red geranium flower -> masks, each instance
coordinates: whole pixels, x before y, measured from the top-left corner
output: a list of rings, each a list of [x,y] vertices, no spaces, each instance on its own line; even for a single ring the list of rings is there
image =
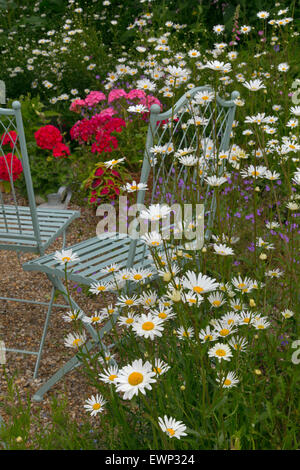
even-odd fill
[[[37,131],[36,131],[34,135],[38,146],[44,149],[53,150],[53,149],[57,144],[62,142],[62,136],[59,130],[55,126],[51,125],[47,125],[42,127]]]
[[[65,157],[68,155],[70,155],[70,150],[68,146],[63,143],[59,142],[58,142],[55,146],[52,151],[53,152],[53,156],[57,158],[58,157]]]
[[[21,162],[19,158],[9,153],[9,154],[2,156],[0,156],[0,180],[9,181],[13,180],[14,181],[19,178],[23,171],[22,163]]]
[[[2,145],[3,146],[9,144],[11,149],[13,149],[14,145],[17,140],[18,137],[16,132],[14,131],[10,131],[5,134],[2,134],[0,141]]]

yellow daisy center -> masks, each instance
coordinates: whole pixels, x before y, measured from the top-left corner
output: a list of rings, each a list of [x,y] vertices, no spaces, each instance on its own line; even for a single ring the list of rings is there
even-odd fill
[[[258,327],[256,328],[263,329],[264,329],[264,325],[260,324],[256,326]]]
[[[163,319],[167,318],[167,314],[164,312],[160,312],[162,313],[159,313],[158,317],[162,319]]]
[[[216,306],[220,306],[221,302],[220,300],[215,300],[211,303]]]
[[[126,305],[131,305],[135,302],[131,299],[128,299],[125,301]]]
[[[204,339],[206,341],[211,341],[213,339],[212,335],[209,334],[205,336]]]
[[[155,324],[153,322],[149,321],[144,323],[143,322],[142,329],[148,331],[152,330],[155,326]]]
[[[232,381],[231,383],[231,380],[227,379],[224,381],[224,385],[228,386],[231,385]]]
[[[100,320],[100,317],[99,316],[96,316],[92,317],[91,321],[92,319],[92,322],[96,322]]]
[[[221,329],[219,333],[221,334],[219,335],[226,336],[230,333],[230,330],[226,328]]]
[[[195,286],[194,288],[193,286],[193,290],[197,293],[200,293],[204,291],[204,289],[203,288],[199,286]]]
[[[174,429],[170,428],[167,428],[167,432],[168,432],[170,436],[174,436],[175,432]]]
[[[227,321],[228,325],[229,325],[235,322],[234,321],[233,319],[230,319]]]
[[[71,259],[72,258],[66,256],[62,258],[62,261],[65,262],[69,262]]]
[[[134,372],[130,374],[128,378],[128,383],[133,386],[135,386],[143,382],[144,378],[142,373],[136,372]]]
[[[113,374],[109,376],[109,380],[112,381],[114,381],[117,377],[117,375]]]
[[[125,322],[128,324],[132,324],[133,322],[133,318],[128,318],[128,320],[127,318]]]
[[[75,346],[79,346],[81,342],[81,340],[82,339],[78,338],[74,340],[72,344]]]
[[[153,371],[158,374],[160,375],[162,371],[161,368],[157,367],[152,369],[154,370]]]
[[[92,408],[93,406],[93,410],[99,410],[101,408],[101,404],[97,403],[93,404]]]
[[[142,279],[142,275],[140,274],[136,274],[132,277],[136,280],[138,280]]]
[[[97,289],[99,291],[105,291],[105,286],[98,286]]]
[[[220,357],[222,357],[226,356],[226,351],[223,349],[220,349],[216,350],[215,354]]]
[[[239,283],[237,287],[241,289],[245,288],[246,286],[246,284],[242,283],[240,283],[240,285]]]
[[[250,318],[248,317],[246,318],[244,318],[243,321],[245,323],[249,323],[250,322]]]

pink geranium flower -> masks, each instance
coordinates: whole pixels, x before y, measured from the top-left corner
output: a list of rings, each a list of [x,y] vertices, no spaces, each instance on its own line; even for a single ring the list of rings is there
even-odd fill
[[[115,89],[111,91],[108,96],[108,103],[110,103],[117,99],[121,99],[119,98],[123,97],[127,98],[127,94],[124,89]]]

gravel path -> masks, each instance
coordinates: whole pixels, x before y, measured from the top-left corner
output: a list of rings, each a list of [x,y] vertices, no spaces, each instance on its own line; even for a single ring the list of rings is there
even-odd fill
[[[71,330],[71,326],[62,320],[62,314],[67,310],[55,308],[53,312],[44,348],[43,355],[40,366],[38,379],[33,380],[33,374],[36,356],[11,353],[7,353],[6,372],[9,378],[15,376],[15,383],[19,390],[21,398],[25,400],[27,395],[32,396],[39,387],[62,365],[73,355],[74,351],[66,348],[63,343],[64,336]],[[0,340],[4,340],[7,347],[14,347],[32,350],[37,350],[42,333],[47,307],[30,305],[22,303],[10,302],[0,300]],[[51,285],[43,273],[24,272],[15,252],[0,250],[0,296],[19,297],[43,301],[50,299]],[[50,395],[64,393],[67,397],[71,416],[80,420],[80,416],[87,415],[83,408],[84,400],[96,391],[87,384],[78,367],[62,379],[51,391],[46,394],[42,403],[32,405],[33,412],[38,407],[42,407],[41,416],[48,422]],[[70,205],[70,209],[81,209],[81,217],[72,223],[67,233],[67,246],[94,236],[96,227],[98,221],[94,210]],[[84,309],[87,313],[105,306],[103,302],[84,297],[73,288],[72,295]],[[0,401],[4,403],[7,395],[7,385],[2,372],[1,374],[0,385]],[[59,238],[46,252],[50,253],[61,248],[63,239]],[[21,261],[24,262],[37,256],[30,254],[21,254]],[[5,421],[8,417],[1,408],[2,415]],[[108,294],[107,302],[112,302],[111,294]],[[63,303],[61,296],[58,303]]]

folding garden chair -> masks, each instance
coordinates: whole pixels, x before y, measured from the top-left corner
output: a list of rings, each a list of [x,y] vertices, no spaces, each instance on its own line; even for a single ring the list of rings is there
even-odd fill
[[[140,182],[148,184],[152,173],[152,203],[162,202],[171,204],[175,202],[174,189],[179,181],[186,181],[186,171],[183,166],[179,170],[175,168],[176,162],[172,150],[201,147],[205,156],[213,151],[217,152],[228,150],[236,106],[234,100],[239,96],[238,92],[233,92],[229,101],[224,100],[217,96],[213,103],[208,100],[206,104],[197,106],[193,101],[197,93],[203,92],[205,102],[205,95],[213,92],[208,85],[195,88],[184,94],[172,108],[162,114],[158,105],[152,105]],[[107,233],[100,237],[95,237],[70,247],[80,258],[69,266],[67,273],[68,280],[85,285],[90,285],[95,282],[112,281],[114,276],[110,273],[103,273],[103,268],[113,263],[117,263],[122,268],[146,268],[151,266],[150,253],[142,239],[134,239],[123,233]],[[59,263],[52,254],[32,260],[22,266],[25,271],[38,271],[46,273],[57,291],[66,293],[63,281],[65,274],[64,266]],[[80,364],[80,359],[75,355],[44,384],[34,395],[33,400],[40,401],[48,390],[69,371]],[[207,190],[202,201],[209,216],[205,236],[207,240],[210,236],[216,206],[215,197]],[[92,340],[87,342],[85,346],[90,351],[97,343],[100,348],[104,347],[101,340],[106,332],[110,331],[112,324],[116,318],[117,314],[103,326],[98,335],[90,327]],[[216,159],[209,159],[207,164],[211,174],[222,175],[223,165],[219,165]],[[160,146],[164,149],[156,165],[154,165],[155,153]],[[137,203],[143,204],[145,191],[140,190],[137,196]],[[73,308],[81,310],[79,306],[71,299]],[[211,149],[213,140],[219,148]],[[197,181],[200,186],[203,181],[203,175]],[[181,193],[184,197],[184,186]],[[199,114],[193,117],[194,112]],[[49,309],[48,320],[51,312]]]
[[[30,166],[25,137],[21,112],[21,104],[17,101],[12,103],[12,108],[0,108],[0,182],[2,187],[0,191],[0,250],[14,250],[19,255],[23,252],[30,252],[43,256],[47,247],[61,235],[65,238],[65,232],[70,223],[80,215],[80,211],[64,210],[54,210],[42,208],[36,208],[34,193],[30,170]],[[18,193],[15,189],[15,181],[23,171],[29,206],[23,206],[18,204]],[[11,348],[6,348],[7,352],[37,355],[34,377],[37,376],[44,341],[45,329],[38,351],[34,351]],[[29,303],[54,307],[53,301],[55,291],[53,287],[50,302],[41,302],[34,300],[0,296],[0,300]],[[3,188],[9,191],[10,204],[5,203],[5,198],[2,193]],[[54,304],[55,306],[64,307],[70,306]]]

